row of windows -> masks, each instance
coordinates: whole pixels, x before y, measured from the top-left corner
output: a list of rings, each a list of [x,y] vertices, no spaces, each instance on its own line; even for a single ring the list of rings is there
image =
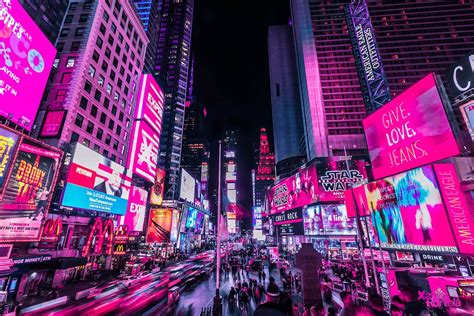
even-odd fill
[[[120,164],[121,165],[123,165],[123,160],[121,159],[117,159],[117,157],[115,154],[111,154],[109,158],[109,152],[107,149],[103,149],[101,154],[100,149],[101,148],[98,144],[94,144],[93,148],[92,149],[98,153],[99,153],[108,158]],[[70,140],[70,143],[74,143],[79,142],[80,135],[75,132],[72,132]],[[86,137],[84,137],[82,141],[82,144],[90,148],[91,142],[89,141],[91,140]]]

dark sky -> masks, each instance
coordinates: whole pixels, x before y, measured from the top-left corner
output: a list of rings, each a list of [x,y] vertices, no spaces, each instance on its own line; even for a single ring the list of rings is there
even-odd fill
[[[287,24],[290,16],[288,0],[195,0],[192,46],[195,55],[194,94],[198,101],[206,106],[208,114],[208,139],[214,143],[212,155],[216,157],[215,153],[216,143],[226,128],[237,128],[240,134],[238,184],[240,203],[246,207],[251,208],[251,180],[250,173],[253,159],[252,142],[258,142],[258,138],[260,127],[266,127],[271,138],[271,104],[269,91],[267,39],[268,26]],[[214,185],[215,172],[211,172],[210,193]]]

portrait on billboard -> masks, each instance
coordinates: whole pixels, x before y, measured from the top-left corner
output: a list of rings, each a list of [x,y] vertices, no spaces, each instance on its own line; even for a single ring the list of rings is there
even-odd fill
[[[9,172],[12,161],[14,157],[14,154],[18,144],[19,136],[18,134],[8,129],[0,127],[0,189],[2,188],[6,178],[8,172]]]

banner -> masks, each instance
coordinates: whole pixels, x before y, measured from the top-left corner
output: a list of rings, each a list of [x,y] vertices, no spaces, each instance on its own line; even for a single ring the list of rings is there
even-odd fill
[[[1,74],[0,79],[0,115],[29,131],[32,129],[34,121],[53,63],[56,54],[56,50],[34,21],[23,8],[18,0],[0,0],[0,56],[0,70]]]
[[[122,215],[126,213],[131,182],[131,172],[118,164],[79,143],[77,143],[75,149],[67,178],[62,200],[62,205],[82,209]]]
[[[164,243],[170,241],[170,235],[172,223],[172,214],[173,210],[166,208],[151,208],[150,211],[148,226],[146,237],[146,242],[149,243],[157,242],[158,243]]]
[[[382,247],[388,249],[408,250],[438,252],[454,253],[458,252],[450,227],[445,208],[441,196],[440,189],[433,170],[432,166],[425,166],[401,174],[379,180],[354,189],[357,205],[365,214],[369,214],[373,225],[377,232]]]
[[[129,153],[129,160],[128,168],[135,174],[148,181],[153,182],[155,178],[158,160],[159,144],[160,143],[159,134],[155,132],[152,128],[150,128],[146,122],[136,121],[133,127]]]
[[[32,140],[24,139],[19,148],[17,156],[14,162],[10,176],[6,183],[2,199],[0,201],[0,240],[4,242],[9,241],[38,241],[40,237],[42,224],[47,215],[52,191],[54,187],[62,155],[61,151],[44,146],[37,142]]]
[[[368,148],[371,159],[374,178],[378,179],[408,170],[459,154],[460,152],[447,117],[442,101],[437,89],[434,74],[429,74],[363,121]]]
[[[130,231],[141,232],[143,231],[146,212],[148,192],[146,190],[133,186],[132,185],[130,192],[127,211],[125,216],[121,216],[120,225],[127,225]]]
[[[155,205],[161,206],[161,205],[163,201],[164,188],[165,176],[165,170],[157,168],[156,171],[155,182],[151,190],[150,195],[150,204]]]
[[[16,133],[7,129],[0,127],[0,189],[3,188],[3,185],[6,178],[11,165],[18,142],[20,136]]]

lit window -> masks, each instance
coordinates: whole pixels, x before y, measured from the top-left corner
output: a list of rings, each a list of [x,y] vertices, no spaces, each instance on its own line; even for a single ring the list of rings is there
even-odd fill
[[[96,71],[96,69],[91,65],[90,65],[88,73],[92,78],[94,78]]]
[[[66,68],[70,68],[74,67],[75,63],[75,57],[68,57],[66,65]]]

